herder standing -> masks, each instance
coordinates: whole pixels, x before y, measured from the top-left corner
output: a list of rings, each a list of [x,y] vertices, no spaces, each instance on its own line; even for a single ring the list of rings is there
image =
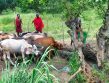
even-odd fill
[[[17,34],[19,37],[21,32],[22,34],[22,21],[20,17],[20,14],[17,14],[15,21],[15,25]]]
[[[32,24],[33,22],[36,30],[36,32],[38,32],[42,33],[42,29],[44,28],[44,24],[41,18],[41,16],[40,18],[38,13],[37,12],[36,16],[32,22]]]

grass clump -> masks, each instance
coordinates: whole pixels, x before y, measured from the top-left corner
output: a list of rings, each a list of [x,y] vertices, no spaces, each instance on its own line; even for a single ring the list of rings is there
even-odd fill
[[[15,26],[10,25],[2,27],[3,28],[2,31],[6,33],[10,32],[14,32],[12,31],[15,30]]]
[[[14,24],[14,18],[8,16],[6,17],[5,17],[1,19],[1,23],[5,25],[9,24],[13,22]]]
[[[94,66],[92,72],[94,77],[100,81],[102,82],[100,83],[109,83],[109,63],[107,62],[105,62],[103,66],[103,69],[100,70],[95,67]]]
[[[73,52],[73,53],[70,59],[69,64],[71,68],[71,71],[68,73],[73,74],[79,69],[79,68],[81,65],[80,60],[78,54],[78,52]],[[85,83],[85,79],[84,74],[83,76],[80,72],[79,74],[77,74],[75,78],[70,81],[69,83]]]

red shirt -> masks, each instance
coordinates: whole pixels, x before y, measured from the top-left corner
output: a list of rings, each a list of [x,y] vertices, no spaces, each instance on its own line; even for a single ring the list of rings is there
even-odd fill
[[[33,21],[35,27],[37,31],[42,32],[42,28],[44,28],[44,25],[42,19],[39,17],[35,17]]]

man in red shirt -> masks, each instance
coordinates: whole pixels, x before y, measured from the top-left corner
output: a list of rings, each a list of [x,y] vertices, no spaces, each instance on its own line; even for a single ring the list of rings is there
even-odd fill
[[[36,16],[32,22],[32,24],[33,22],[36,30],[36,31],[42,33],[42,29],[44,28],[44,25],[42,20],[40,16],[39,18],[39,14],[36,14]]]
[[[17,14],[17,16],[15,20],[15,24],[17,35],[19,36],[22,31],[22,21],[20,17],[20,14]]]

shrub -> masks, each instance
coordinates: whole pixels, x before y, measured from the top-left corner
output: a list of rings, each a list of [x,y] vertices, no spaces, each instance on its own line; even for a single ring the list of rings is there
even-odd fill
[[[15,29],[15,27],[11,25],[7,25],[3,27],[2,26],[2,31],[5,32],[13,32]]]
[[[101,83],[109,83],[109,78],[108,80],[109,76],[109,63],[107,62],[105,62],[103,66],[103,69],[102,70],[98,70],[95,65],[94,67],[93,65],[92,72],[94,77],[101,81]]]
[[[12,23],[10,22],[14,22],[14,18],[7,16],[1,19],[2,24],[6,25]]]
[[[15,12],[17,13],[21,13],[21,8],[19,7],[15,7]]]
[[[3,16],[5,14],[9,14],[13,13],[13,10],[11,9],[5,9],[7,10],[3,10],[2,12]]]
[[[68,73],[73,74],[79,69],[80,65],[80,62],[79,57],[77,52],[73,52],[72,57],[70,59],[69,64],[71,68],[71,71]],[[77,73],[77,76],[68,83],[85,83],[85,79],[84,74],[83,76],[80,72],[78,75]]]

